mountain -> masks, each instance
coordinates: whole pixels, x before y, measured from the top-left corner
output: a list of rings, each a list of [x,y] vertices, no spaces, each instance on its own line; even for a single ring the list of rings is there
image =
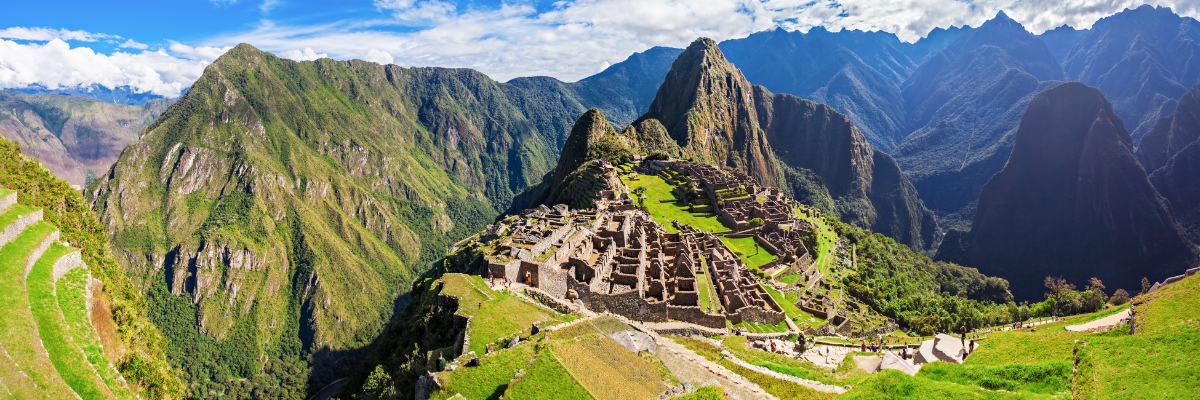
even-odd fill
[[[1110,288],[1138,289],[1143,276],[1156,281],[1183,271],[1197,260],[1196,248],[1188,242],[1166,203],[1153,187],[1134,155],[1131,138],[1101,91],[1078,82],[1061,84],[1034,97],[1021,120],[1007,165],[984,186],[970,232],[948,234],[937,258],[977,268],[983,273],[1009,279],[1014,297],[1032,301],[1040,298],[1044,276],[1060,276],[1078,284],[1093,276],[1099,278]]]
[[[140,130],[155,120],[172,101],[162,99],[151,100],[140,106],[112,104],[88,98],[50,94],[28,95],[11,91],[0,91],[0,134],[22,145],[26,154],[42,162],[48,169],[74,186],[81,187],[97,176],[105,173],[124,147],[136,141]]]
[[[766,87],[772,91],[791,94],[829,105],[852,119],[872,145],[890,151],[904,137],[905,111],[898,85],[916,69],[916,65],[898,48],[905,47],[893,34],[881,32],[844,31],[832,33],[822,28],[814,28],[807,33],[791,32],[779,29],[752,34],[748,38],[723,41],[720,47],[731,62],[740,67],[750,81]]]
[[[1150,179],[1155,188],[1167,199],[1181,224],[1188,232],[1193,242],[1200,242],[1200,185],[1196,184],[1195,177],[1200,171],[1200,133],[1200,84],[1194,86],[1178,100],[1176,110],[1169,116],[1159,120],[1151,130],[1143,138],[1137,150],[1137,154],[1141,163],[1146,170],[1151,172]]]
[[[1001,12],[991,20],[961,36],[949,46],[923,63],[904,85],[902,93],[909,113],[908,122],[912,133],[891,153],[922,196],[922,200],[949,225],[959,225],[969,219],[979,192],[990,177],[1002,168],[1012,146],[1014,133],[1026,105],[1033,95],[1052,86],[1052,81],[1062,79],[1061,69],[1045,44]]]
[[[636,121],[635,125],[650,119],[660,121],[670,136],[678,143],[684,156],[699,162],[742,169],[750,176],[764,184],[778,186],[780,174],[762,129],[758,124],[751,85],[740,71],[726,60],[714,41],[708,39],[699,39],[691,44],[675,61],[660,87],[648,111]]]
[[[1046,31],[1039,35],[1037,35],[1047,46],[1056,60],[1059,60],[1060,64],[1064,61],[1074,45],[1078,43],[1089,31],[1088,29],[1079,30],[1065,24],[1054,29]]]
[[[760,86],[752,86],[711,40],[699,39],[691,44],[674,63],[648,112],[621,134],[633,148],[645,148],[654,142],[655,150],[705,163],[742,169],[750,176],[769,185],[783,184],[783,189],[795,194],[799,200],[812,204],[823,204],[845,220],[876,231],[919,249],[927,249],[936,242],[937,224],[891,157],[873,148],[849,118],[830,107],[787,94],[775,94]],[[679,148],[677,155],[673,146],[662,146],[652,139],[659,130],[666,132]]]
[[[22,153],[19,144],[0,138],[0,221],[4,232],[0,237],[0,298],[4,305],[0,315],[0,343],[6,356],[0,359],[0,379],[6,395],[16,398],[180,398],[183,394],[183,385],[167,360],[163,335],[148,319],[143,298],[115,260],[102,227],[81,194]]]
[[[1112,101],[1114,109],[1124,122],[1136,146],[1157,120],[1170,114],[1175,109],[1175,101],[1190,87],[1200,81],[1200,67],[1193,61],[1200,53],[1200,23],[1191,18],[1178,16],[1170,8],[1145,5],[1098,20],[1064,59],[1063,66],[1067,77],[1098,88]]]
[[[44,86],[35,84],[24,88],[10,88],[9,90],[25,94],[56,94],[66,96],[85,97],[109,103],[141,106],[153,101],[173,100],[167,97],[147,92],[139,92],[128,86],[122,86],[111,88],[96,84],[87,86],[69,87],[62,87],[51,89]]]
[[[919,65],[938,53],[954,42],[960,37],[969,32],[973,31],[975,28],[966,25],[962,26],[952,26],[948,28],[937,27],[931,30],[926,36],[907,46],[899,47],[911,60]]]

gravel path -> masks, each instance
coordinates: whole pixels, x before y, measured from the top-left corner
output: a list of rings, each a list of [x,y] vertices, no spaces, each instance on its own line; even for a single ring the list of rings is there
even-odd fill
[[[1119,324],[1124,320],[1129,318],[1131,314],[1128,310],[1082,324],[1068,326],[1064,329],[1068,331],[1079,332],[1090,331],[1096,329],[1114,326]]]
[[[697,354],[672,340],[656,334],[651,334],[660,348],[657,355],[670,372],[681,382],[692,382],[698,386],[703,382],[716,378],[732,397],[746,400],[755,399],[778,399],[766,392],[756,384],[733,372]]]

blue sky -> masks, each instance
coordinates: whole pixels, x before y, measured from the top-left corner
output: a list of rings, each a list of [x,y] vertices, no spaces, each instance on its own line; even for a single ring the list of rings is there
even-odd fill
[[[805,31],[814,26],[889,31],[908,41],[915,41],[935,27],[978,25],[1002,10],[1036,34],[1067,23],[1078,28],[1089,28],[1097,19],[1144,3],[1136,0],[572,0],[543,1],[371,0],[334,1],[274,0],[54,1],[9,1],[0,17],[0,87],[97,85],[124,86],[174,97],[201,74],[204,67],[233,45],[244,42],[291,59],[309,60],[321,57],[365,60],[409,66],[468,67],[478,69],[501,81],[520,76],[546,75],[572,82],[592,74],[639,51],[658,45],[681,47],[701,35],[721,41],[776,27]],[[1178,14],[1197,16],[1198,0],[1163,0],[1148,3],[1172,7]]]

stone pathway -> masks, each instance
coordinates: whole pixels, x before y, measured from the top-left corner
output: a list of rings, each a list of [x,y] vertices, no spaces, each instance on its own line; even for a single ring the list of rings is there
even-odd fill
[[[651,334],[659,347],[657,355],[667,369],[681,382],[692,382],[697,385],[710,379],[716,378],[723,386],[732,398],[748,400],[753,399],[778,399],[766,392],[756,384],[735,373],[699,355],[682,345],[656,334]]]
[[[857,350],[847,347],[818,345],[811,348],[801,355],[800,359],[814,364],[819,367],[832,370],[835,369],[843,363],[845,357],[852,351]]]
[[[1081,332],[1110,327],[1118,325],[1127,319],[1131,317],[1131,313],[1127,310],[1115,314],[1092,321],[1086,323],[1068,326],[1064,329],[1068,331],[1077,332]]]
[[[842,394],[847,391],[844,387],[826,384],[821,382],[799,378],[790,375],[782,374],[766,368],[751,364],[739,359],[731,353],[723,350],[722,354],[725,358],[736,364],[759,373],[783,380],[799,384],[821,392]]]

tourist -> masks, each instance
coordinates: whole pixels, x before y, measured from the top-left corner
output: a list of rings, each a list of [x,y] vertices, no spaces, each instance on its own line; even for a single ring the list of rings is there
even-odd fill
[[[777,349],[776,344],[774,340],[772,340],[770,341],[771,351],[773,353],[777,353]]]
[[[975,341],[973,340],[971,341],[970,342],[970,347],[969,345],[970,351],[970,352],[974,352],[976,345]]]
[[[960,328],[961,340],[962,344],[965,348],[966,342],[965,338],[968,331],[966,325],[961,325]]]
[[[494,276],[490,271],[489,274],[489,285],[493,287],[494,287],[495,281]]]

